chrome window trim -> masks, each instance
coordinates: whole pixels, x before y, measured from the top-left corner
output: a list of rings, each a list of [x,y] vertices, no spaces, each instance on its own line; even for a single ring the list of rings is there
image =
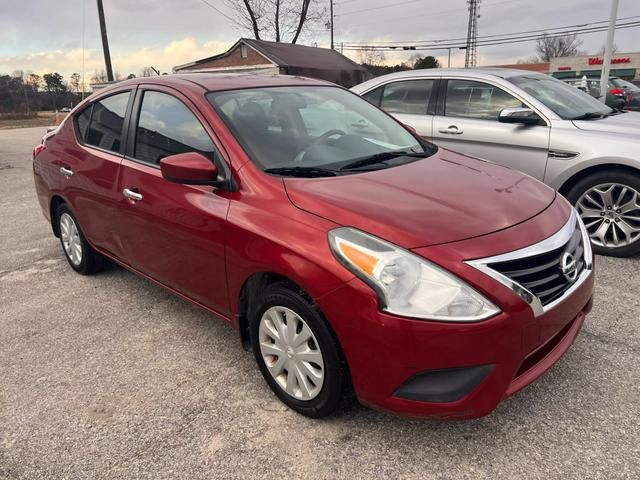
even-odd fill
[[[557,232],[543,241],[521,249],[490,257],[467,261],[465,263],[479,270],[512,290],[530,306],[535,316],[538,317],[551,310],[577,289],[590,275],[593,269],[593,255],[589,237],[586,228],[573,206],[570,217],[564,226]],[[567,243],[575,231],[577,223],[581,231],[584,251],[583,255],[585,265],[583,270],[571,287],[565,291],[561,297],[544,306],[536,295],[523,286],[488,266],[488,264],[517,260],[546,253],[559,248]]]

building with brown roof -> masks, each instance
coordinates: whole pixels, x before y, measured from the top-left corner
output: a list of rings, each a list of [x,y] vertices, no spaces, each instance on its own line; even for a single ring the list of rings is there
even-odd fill
[[[360,65],[334,50],[293,44],[241,38],[227,52],[173,67],[175,73],[200,72],[251,73],[283,74],[303,76],[326,80],[348,88],[371,78],[370,72]]]

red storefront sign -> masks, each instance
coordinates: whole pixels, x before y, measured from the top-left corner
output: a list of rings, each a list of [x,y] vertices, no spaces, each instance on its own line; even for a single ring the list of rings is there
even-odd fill
[[[612,58],[611,60],[611,64],[631,63],[629,62],[631,61],[630,57],[624,57],[620,58]],[[601,65],[605,62],[602,58],[596,57],[592,57],[588,59],[588,64],[591,65]]]

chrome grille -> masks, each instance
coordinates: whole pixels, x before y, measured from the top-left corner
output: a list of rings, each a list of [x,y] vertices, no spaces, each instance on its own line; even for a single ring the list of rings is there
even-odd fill
[[[465,262],[485,273],[511,289],[530,305],[535,315],[539,316],[555,306],[580,285],[588,276],[593,267],[592,251],[588,234],[576,211],[572,209],[569,221],[555,234],[539,243],[514,251],[488,258],[469,261]]]
[[[529,257],[503,262],[489,263],[488,266],[522,286],[538,297],[544,307],[563,295],[579,277],[585,267],[583,242],[580,228],[577,224],[573,234],[565,245],[551,251]],[[565,272],[567,266],[572,270]],[[567,264],[563,266],[563,261]]]

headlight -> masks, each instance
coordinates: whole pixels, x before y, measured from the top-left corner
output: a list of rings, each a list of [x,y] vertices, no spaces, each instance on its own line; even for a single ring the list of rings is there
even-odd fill
[[[340,227],[329,232],[329,243],[334,254],[341,263],[368,284],[377,292],[382,309],[390,313],[408,317],[447,321],[472,322],[482,320],[499,313],[499,309],[471,287],[453,275],[428,261],[381,239],[349,227]]]

